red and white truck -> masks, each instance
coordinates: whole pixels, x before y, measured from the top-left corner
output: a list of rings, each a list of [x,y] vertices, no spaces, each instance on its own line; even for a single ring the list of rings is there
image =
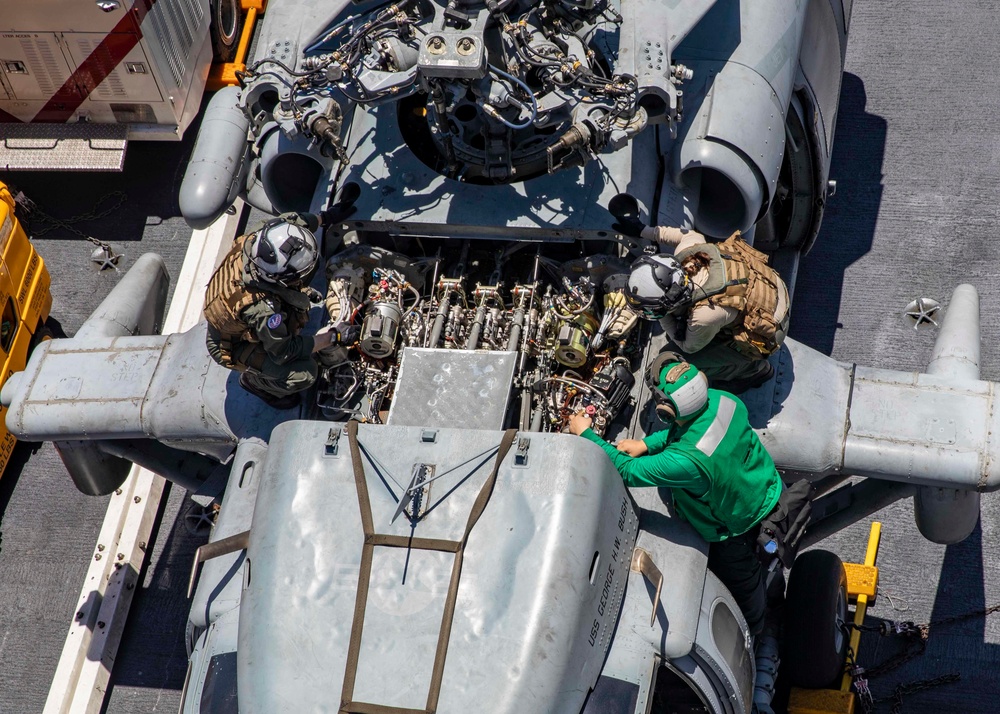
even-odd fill
[[[127,140],[179,140],[197,114],[213,61],[231,62],[240,43],[244,7],[263,8],[258,0],[31,0],[5,3],[0,17],[0,169],[35,169],[120,170]]]

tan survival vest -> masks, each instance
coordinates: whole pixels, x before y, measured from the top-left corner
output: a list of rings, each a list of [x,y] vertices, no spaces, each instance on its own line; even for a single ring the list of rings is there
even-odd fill
[[[223,366],[230,368],[241,367],[233,360],[233,347],[236,343],[258,341],[242,317],[243,310],[270,297],[278,298],[274,294],[249,287],[243,280],[244,244],[252,234],[237,237],[233,246],[211,278],[207,286],[204,313],[206,320],[221,336],[219,343]],[[304,326],[305,320],[298,310],[282,305],[287,308],[290,332],[294,334]]]
[[[781,278],[767,263],[767,256],[747,244],[738,231],[720,244],[696,244],[676,254],[675,258],[680,262],[697,253],[703,253],[710,258],[709,277],[702,289],[695,288],[695,303],[707,299],[711,304],[738,310],[741,318],[725,329],[732,337],[734,349],[747,357],[761,359],[777,351],[783,338],[783,328],[776,313],[779,303],[779,291],[785,291]]]

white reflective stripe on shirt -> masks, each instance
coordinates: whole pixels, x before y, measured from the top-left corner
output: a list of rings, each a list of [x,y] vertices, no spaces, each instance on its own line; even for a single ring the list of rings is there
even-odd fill
[[[726,396],[721,396],[716,414],[712,423],[696,444],[696,448],[707,456],[711,457],[725,436],[731,423],[737,405],[733,398]]]

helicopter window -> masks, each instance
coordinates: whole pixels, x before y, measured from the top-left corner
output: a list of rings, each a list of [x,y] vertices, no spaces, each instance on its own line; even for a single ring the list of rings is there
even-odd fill
[[[217,714],[238,714],[237,687],[237,652],[229,652],[212,656],[206,674],[201,698],[200,707],[201,712]]]
[[[689,679],[668,666],[661,664],[657,669],[655,675],[655,685],[649,710],[650,714],[707,714],[712,711]]]
[[[581,714],[634,714],[639,690],[639,685],[633,683],[607,676],[600,676],[595,687],[589,695]]]

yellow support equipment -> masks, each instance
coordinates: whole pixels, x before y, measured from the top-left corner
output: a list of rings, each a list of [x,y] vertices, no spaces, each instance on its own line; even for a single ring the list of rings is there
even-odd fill
[[[878,583],[878,570],[876,563],[881,537],[881,523],[875,520],[871,525],[864,563],[860,564],[844,563],[847,579],[848,599],[856,599],[854,623],[860,626],[864,621],[868,605],[873,601],[877,593]],[[836,690],[810,690],[793,688],[790,694],[788,709],[789,714],[854,714],[856,699],[855,694],[851,691],[852,681],[850,674],[845,671],[840,688]],[[856,656],[860,642],[860,629],[852,629],[848,650]]]
[[[814,690],[793,688],[790,695],[788,707],[789,714],[854,714],[855,708],[855,697],[853,692],[843,692],[839,690]]]
[[[49,274],[42,258],[37,252],[14,214],[15,201],[6,185],[0,181],[0,368],[0,386],[15,372],[24,371],[31,350],[46,333],[40,330],[48,318],[52,303]],[[16,441],[8,431],[5,424],[6,408],[0,408],[0,474],[5,469]]]
[[[879,548],[881,535],[881,522],[873,521],[871,525],[864,564],[854,571],[855,578],[852,582],[852,571],[848,569],[848,597],[857,596],[854,624],[858,626],[863,624],[869,602],[869,596],[873,600],[877,591],[878,570],[875,564]],[[855,627],[852,631],[848,650],[856,656],[860,642],[861,631]],[[850,692],[852,680],[846,670],[842,680],[841,692]]]
[[[208,76],[206,87],[207,91],[215,91],[226,86],[233,86],[239,84],[235,73],[245,71],[246,67],[245,61],[253,31],[258,15],[264,13],[268,0],[241,0],[241,8],[246,14],[234,62],[213,65]]]

